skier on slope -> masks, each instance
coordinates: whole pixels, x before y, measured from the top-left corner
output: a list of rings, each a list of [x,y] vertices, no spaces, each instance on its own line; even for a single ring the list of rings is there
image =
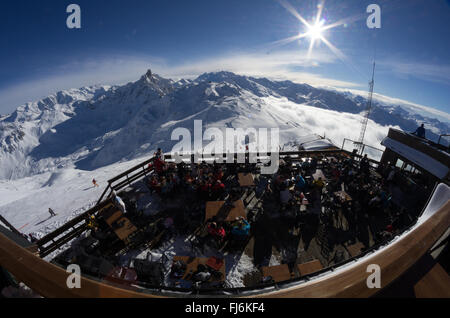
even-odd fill
[[[95,187],[99,187],[99,185],[98,185],[96,180],[95,177],[92,181],[92,182],[94,186]]]
[[[53,217],[57,215],[50,207],[48,210],[50,214],[50,217]]]

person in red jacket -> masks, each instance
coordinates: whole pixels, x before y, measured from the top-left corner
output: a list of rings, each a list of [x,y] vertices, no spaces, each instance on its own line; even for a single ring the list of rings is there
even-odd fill
[[[222,180],[217,180],[213,187],[212,188],[212,195],[214,199],[217,199],[221,197],[225,192],[225,185],[220,181]]]
[[[153,163],[153,166],[158,175],[161,175],[163,172],[166,164],[162,159],[157,157],[157,159],[156,157]]]
[[[215,222],[210,222],[207,227],[208,233],[215,241],[219,246],[222,244],[225,238],[226,234],[225,229],[221,226],[217,225],[217,223]]]
[[[198,185],[198,187],[197,189],[200,199],[205,201],[209,200],[210,196],[211,185],[208,180],[201,180]]]

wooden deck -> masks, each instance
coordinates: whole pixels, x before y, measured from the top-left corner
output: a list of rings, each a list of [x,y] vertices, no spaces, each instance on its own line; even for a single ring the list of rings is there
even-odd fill
[[[414,287],[414,293],[417,298],[450,298],[450,277],[438,262],[433,267]]]
[[[385,248],[374,256],[347,267],[340,271],[331,273],[321,278],[291,287],[270,292],[265,291],[258,295],[252,295],[251,298],[258,297],[368,297],[373,295],[378,291],[374,289],[368,289],[366,284],[367,274],[366,269],[369,264],[379,264],[383,273],[382,288],[388,285],[414,264],[421,256],[425,254],[450,226],[450,200],[441,209],[419,226],[392,245]],[[0,265],[13,274],[18,280],[23,282],[38,293],[45,297],[161,297],[156,295],[143,293],[133,289],[120,288],[84,277],[81,278],[81,289],[67,289],[66,282],[68,275],[64,269],[47,262],[19,246],[5,236],[0,233]]]

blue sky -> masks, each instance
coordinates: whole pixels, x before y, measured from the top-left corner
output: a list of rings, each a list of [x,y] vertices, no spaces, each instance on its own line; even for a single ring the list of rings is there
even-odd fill
[[[313,84],[366,91],[370,77],[372,60],[376,57],[377,64],[375,92],[381,94],[432,107],[450,113],[450,1],[442,0],[329,0],[324,2],[323,18],[326,24],[353,17],[347,23],[326,31],[323,36],[343,53],[338,56],[323,43],[316,44],[309,60],[307,54],[310,38],[305,38],[283,45],[275,45],[277,41],[305,32],[305,26],[277,0],[195,0],[189,1],[107,0],[43,0],[37,1],[3,0],[0,15],[0,114],[9,113],[23,103],[44,97],[58,90],[96,84],[117,84],[135,80],[149,68],[164,76],[173,78],[192,77],[208,71],[229,70],[237,73],[303,82]],[[71,30],[66,27],[66,7],[72,3],[80,4],[82,12],[82,30]],[[317,1],[287,0],[306,21],[312,21],[317,13]],[[366,7],[372,3],[380,4],[382,29],[368,29]]]

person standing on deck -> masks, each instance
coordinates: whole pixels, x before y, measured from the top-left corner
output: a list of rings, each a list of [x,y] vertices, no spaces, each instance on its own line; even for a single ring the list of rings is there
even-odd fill
[[[158,147],[157,152],[154,153],[155,158],[163,159],[162,156],[163,158],[162,150],[163,149],[159,148]]]
[[[415,134],[420,138],[425,138],[425,131],[424,124],[421,124],[421,126],[417,128],[415,132],[412,133]]]

